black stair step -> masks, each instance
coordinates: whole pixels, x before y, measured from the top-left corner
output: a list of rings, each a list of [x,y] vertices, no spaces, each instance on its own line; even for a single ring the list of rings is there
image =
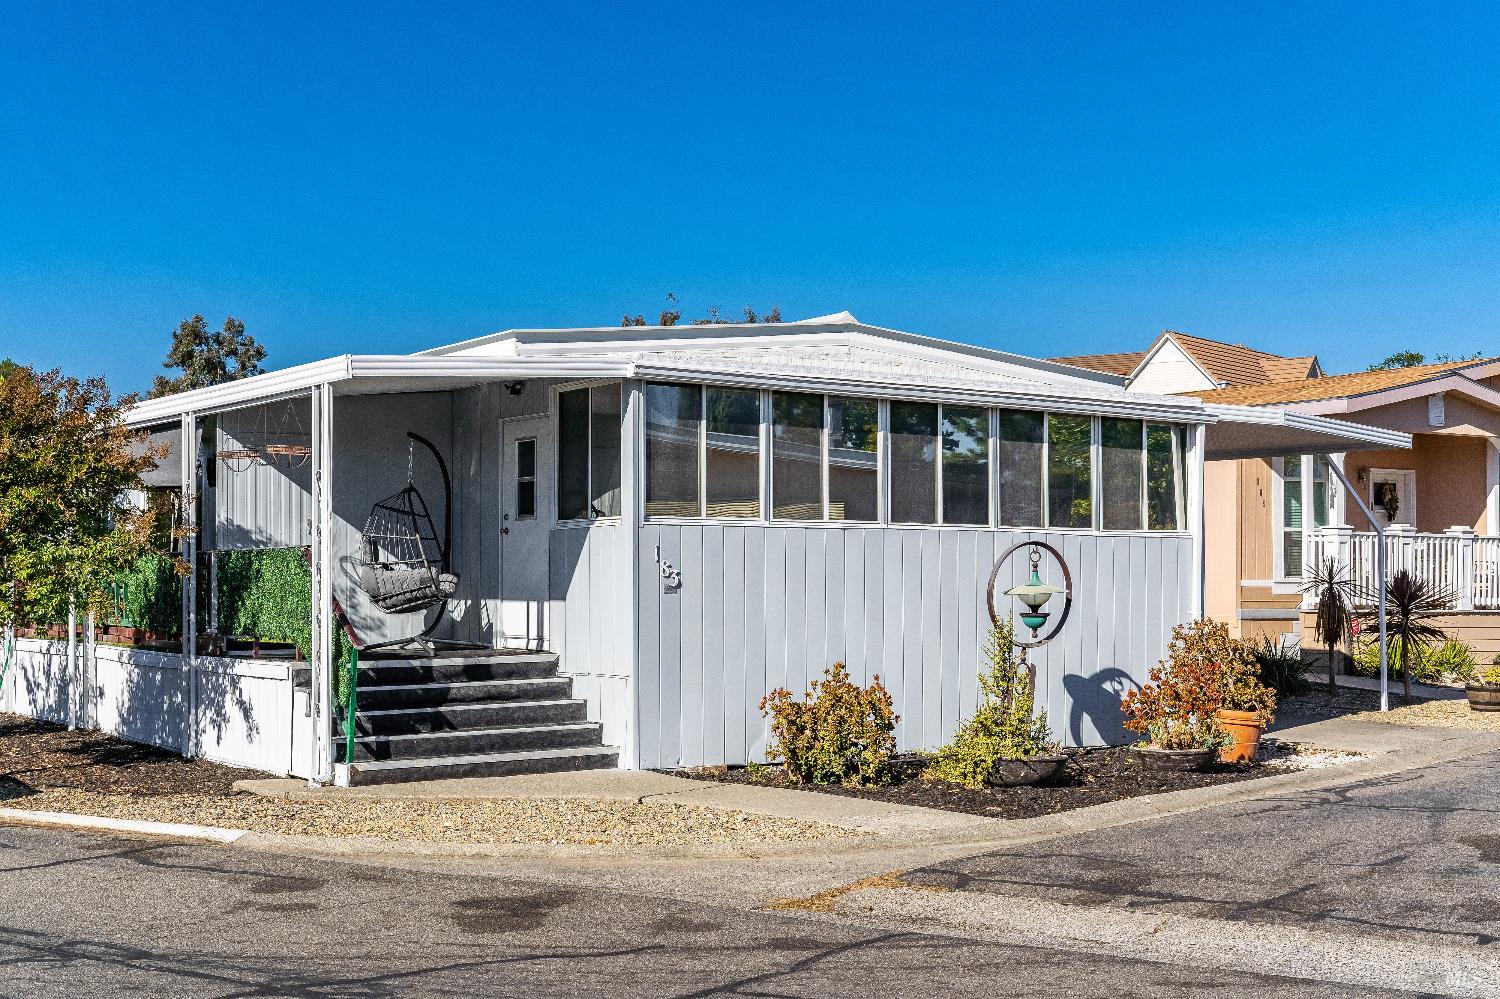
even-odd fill
[[[380,686],[463,681],[543,678],[556,675],[558,660],[553,654],[532,654],[485,657],[441,657],[433,659],[400,659],[361,661],[358,683],[361,688]]]
[[[572,681],[566,677],[444,682],[374,686],[356,690],[356,712],[386,709],[432,707],[463,702],[565,700],[571,697]]]
[[[414,760],[460,756],[546,750],[600,745],[602,728],[598,723],[580,722],[561,725],[521,726],[483,730],[355,737],[354,760]],[[343,753],[343,740],[339,738],[337,748],[340,759]]]
[[[618,764],[618,747],[596,746],[564,749],[471,755],[419,760],[392,760],[357,762],[350,768],[351,783],[358,785],[441,779],[544,773],[613,768]]]
[[[362,735],[391,735],[486,729],[523,725],[562,724],[586,720],[587,706],[584,700],[558,700],[478,702],[449,704],[436,707],[401,708],[364,711],[357,710],[356,733]]]

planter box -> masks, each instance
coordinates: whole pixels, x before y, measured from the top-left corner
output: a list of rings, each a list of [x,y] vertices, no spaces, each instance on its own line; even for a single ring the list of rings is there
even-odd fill
[[[1196,749],[1174,750],[1159,749],[1146,746],[1136,746],[1131,751],[1144,769],[1156,772],[1187,772],[1203,770],[1211,763],[1216,754],[1214,749]]]
[[[1027,759],[1001,761],[989,775],[987,782],[990,786],[1001,787],[1012,787],[1044,783],[1055,778],[1062,770],[1069,758],[1063,753],[1041,755]]]
[[[1476,711],[1496,712],[1500,710],[1500,684],[1476,683],[1467,684],[1465,689],[1470,708]]]

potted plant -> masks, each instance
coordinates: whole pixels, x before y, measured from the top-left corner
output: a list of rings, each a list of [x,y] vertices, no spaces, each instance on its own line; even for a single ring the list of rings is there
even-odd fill
[[[1254,761],[1263,731],[1274,719],[1276,695],[1274,690],[1261,681],[1259,666],[1246,644],[1229,639],[1231,645],[1221,652],[1223,686],[1219,708],[1215,714],[1215,720],[1228,738],[1228,743],[1220,748],[1219,760],[1228,763],[1248,763]]]
[[[1226,722],[1243,725],[1242,740],[1252,735],[1257,743],[1275,696],[1260,682],[1253,654],[1246,643],[1231,638],[1225,625],[1204,618],[1175,628],[1167,657],[1153,667],[1143,688],[1128,692],[1122,700],[1126,729],[1143,734],[1145,742],[1133,748],[1139,761],[1149,769],[1182,771],[1205,768],[1220,751],[1237,744],[1226,728]],[[1223,710],[1248,712],[1251,718],[1222,714]]]
[[[1500,654],[1492,659],[1490,667],[1482,671],[1472,669],[1461,678],[1465,680],[1465,690],[1470,709],[1477,711],[1500,711]]]
[[[926,779],[947,781],[971,787],[992,786],[1008,787],[1040,783],[1057,777],[1069,759],[1052,740],[1045,711],[1035,711],[1035,671],[1017,657],[1013,639],[1012,622],[1008,619],[993,628],[984,651],[991,668],[978,676],[982,696],[974,715],[962,724],[952,742],[940,749],[923,775]]]

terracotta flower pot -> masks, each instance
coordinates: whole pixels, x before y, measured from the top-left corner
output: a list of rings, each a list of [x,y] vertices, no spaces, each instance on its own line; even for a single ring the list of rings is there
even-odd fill
[[[1217,722],[1229,735],[1233,741],[1219,751],[1219,761],[1227,763],[1251,763],[1255,758],[1264,726],[1258,713],[1226,709],[1220,709],[1215,715]]]
[[[1489,712],[1500,711],[1500,684],[1480,683],[1469,683],[1465,689],[1469,705],[1472,710]]]
[[[1188,772],[1201,770],[1207,767],[1214,757],[1214,750],[1210,748],[1170,750],[1146,746],[1136,746],[1131,748],[1134,757],[1145,769],[1156,772]]]
[[[1001,761],[989,774],[987,782],[990,786],[1003,787],[1011,787],[1043,783],[1054,778],[1066,765],[1068,758],[1064,753],[1040,755],[1026,759],[1008,760]]]

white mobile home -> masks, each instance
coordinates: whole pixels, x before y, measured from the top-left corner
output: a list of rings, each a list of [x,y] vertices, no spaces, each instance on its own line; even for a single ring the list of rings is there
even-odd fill
[[[312,779],[384,780],[576,766],[672,767],[762,759],[768,731],[756,705],[774,687],[798,691],[840,659],[859,682],[878,674],[895,698],[902,749],[936,748],[974,707],[988,575],[998,555],[1022,539],[1046,540],[1063,554],[1074,577],[1073,614],[1054,642],[1035,652],[1040,694],[1058,738],[1070,745],[1122,742],[1118,698],[1162,655],[1172,627],[1203,611],[1203,464],[1206,459],[1408,446],[1408,436],[1324,418],[1125,391],[1119,376],[861,324],[848,313],[786,324],[511,331],[407,356],[344,356],[139,404],[129,419],[175,447],[166,463],[200,518],[190,557],[248,547],[309,547],[314,584],[312,682],[306,698],[278,696],[259,728],[279,741],[271,758]],[[427,506],[434,544],[445,549],[443,612],[391,613],[364,540],[410,479]],[[407,656],[367,661],[357,697],[359,748],[351,768],[341,766],[333,663],[335,602],[363,646],[422,632],[513,654],[443,652],[425,664]],[[184,751],[212,753],[203,716],[236,680],[236,660],[200,656],[194,633],[209,629],[188,612],[177,684]],[[254,460],[287,425],[306,428],[306,464]]]

